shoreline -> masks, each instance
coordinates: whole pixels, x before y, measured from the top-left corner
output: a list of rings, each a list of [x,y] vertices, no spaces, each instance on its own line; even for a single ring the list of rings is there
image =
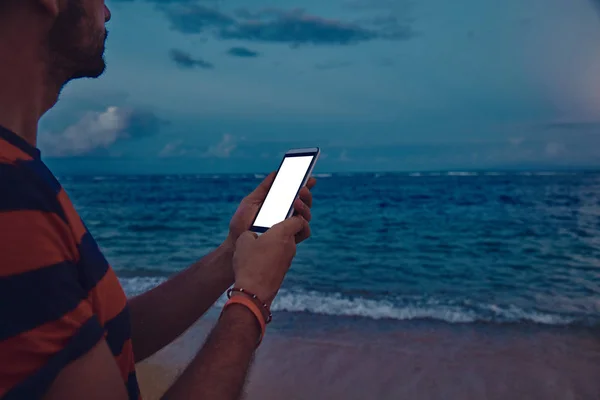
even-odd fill
[[[596,329],[554,328],[542,326],[502,326],[462,325],[426,322],[397,322],[376,330],[381,323],[377,321],[344,321],[338,325],[324,326],[319,316],[292,315],[292,321],[282,322],[269,332],[257,353],[248,378],[245,399],[399,399],[494,399],[518,398],[600,399],[600,332]],[[195,325],[173,343],[136,367],[144,400],[158,399],[186,366],[203,342],[214,321],[210,318]]]

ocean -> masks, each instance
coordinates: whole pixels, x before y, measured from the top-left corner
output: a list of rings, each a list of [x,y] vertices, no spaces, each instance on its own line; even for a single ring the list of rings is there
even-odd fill
[[[314,350],[319,356],[350,342],[358,353],[366,341],[383,346],[373,360],[389,357],[390,348],[400,349],[398,371],[409,375],[415,371],[405,365],[416,348],[429,351],[420,360],[440,369],[449,348],[465,350],[462,365],[455,357],[450,365],[470,366],[472,374],[486,369],[475,362],[476,356],[494,349],[505,355],[507,341],[514,361],[495,359],[497,367],[517,368],[510,389],[532,368],[532,361],[556,366],[557,375],[543,374],[541,381],[555,380],[545,393],[535,380],[523,381],[522,393],[549,398],[600,398],[600,383],[582,378],[600,370],[600,172],[582,171],[542,172],[458,172],[318,174],[314,194],[312,237],[298,247],[297,256],[273,306],[275,330],[280,333],[266,349],[256,376],[278,357],[277,340],[318,340],[318,346],[334,342],[335,346]],[[148,290],[212,250],[226,237],[229,220],[241,199],[258,185],[265,175],[180,175],[58,176],[122,283],[129,297]],[[289,389],[281,389],[282,396],[296,398],[369,398],[377,387],[378,398],[397,398],[399,392],[410,398],[492,398],[500,392],[517,399],[513,393],[490,389],[492,382],[508,382],[496,371],[473,381],[489,383],[485,392],[469,391],[467,384],[455,397],[444,388],[438,397],[422,374],[412,392],[402,392],[397,384],[378,382],[389,367],[374,375],[368,393],[352,387],[359,378],[329,371],[339,384],[332,384],[330,396],[321,390],[308,395],[308,384],[293,392],[307,395],[290,396]],[[357,363],[348,350],[334,359],[339,368]],[[436,374],[438,382],[445,376],[450,386],[456,380],[449,365],[445,374]],[[264,381],[251,387],[265,398]],[[304,348],[304,364],[316,366]],[[362,376],[378,369],[367,363]],[[424,335],[432,339],[426,345],[417,339]],[[293,384],[304,375],[291,372]],[[561,365],[571,372],[560,375]],[[565,396],[552,397],[564,390]]]

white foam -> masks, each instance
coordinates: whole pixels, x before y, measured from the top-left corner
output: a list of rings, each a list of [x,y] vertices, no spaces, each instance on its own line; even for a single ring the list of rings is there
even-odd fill
[[[567,325],[575,322],[573,318],[564,317],[564,316],[548,314],[535,311],[526,311],[513,305],[503,307],[493,304],[491,305],[486,305],[480,306],[484,309],[487,309],[497,316],[497,319],[509,322],[527,321],[548,325]]]
[[[130,278],[120,278],[121,284],[127,296],[130,297],[140,294],[149,290],[157,286],[166,280],[166,278],[160,277],[132,277]]]
[[[462,305],[445,303],[435,299],[427,298],[412,298],[389,300],[376,300],[361,298],[349,298],[337,293],[327,294],[311,291],[293,291],[282,289],[275,300],[272,307],[273,311],[300,312],[333,316],[362,317],[376,319],[408,320],[429,319],[455,323],[492,322],[506,323],[513,322],[530,322],[547,325],[566,325],[576,322],[573,318],[530,310],[524,310],[515,306],[501,306],[494,304],[483,304],[467,307]],[[151,289],[165,281],[164,277],[134,277],[120,279],[127,296],[134,296]],[[224,294],[216,303],[216,307],[222,307],[227,299]]]
[[[477,321],[476,315],[454,307],[438,305],[434,307],[412,305],[399,307],[388,301],[379,301],[360,298],[353,299],[345,298],[338,294],[326,295],[314,292],[290,292],[282,290],[274,302],[273,311],[304,312],[326,315],[339,316],[357,316],[375,319],[393,319],[400,320],[423,319],[435,319],[455,323],[465,323]]]
[[[479,175],[475,172],[459,171],[451,171],[446,174],[449,176],[474,176]]]
[[[449,304],[430,298],[421,298],[399,299],[395,301],[372,300],[361,298],[346,298],[339,294],[324,294],[316,292],[303,292],[282,290],[274,302],[273,310],[293,312],[307,312],[317,314],[337,316],[357,316],[375,319],[388,319],[403,320],[426,319],[440,320],[453,323],[492,322],[531,322],[548,325],[567,325],[576,321],[572,318],[535,311],[527,311],[515,306],[479,305],[469,308],[459,305]]]

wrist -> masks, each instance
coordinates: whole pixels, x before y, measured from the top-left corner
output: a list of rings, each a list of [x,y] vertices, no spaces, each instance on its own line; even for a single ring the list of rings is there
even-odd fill
[[[255,283],[253,284],[251,280],[235,280],[233,285],[231,289],[231,295],[237,294],[241,294],[246,295],[252,298],[256,301],[261,305],[266,305],[270,309],[275,296],[271,295],[271,291],[260,290],[264,285],[259,284]]]
[[[221,249],[225,252],[230,253],[233,257],[233,253],[235,252],[235,240],[231,237],[230,233],[220,246]]]
[[[270,309],[269,310],[270,305],[267,305],[260,300],[259,298],[256,298],[247,293],[236,291],[232,291],[230,295],[230,297],[241,296],[245,297],[251,300],[258,306],[263,317],[265,322],[268,323],[270,322],[272,318],[271,314]],[[265,305],[267,306],[265,309]]]

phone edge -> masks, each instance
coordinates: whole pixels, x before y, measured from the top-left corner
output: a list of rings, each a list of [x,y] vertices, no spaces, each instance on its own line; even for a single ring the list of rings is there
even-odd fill
[[[288,155],[292,155],[306,153],[315,153],[315,157],[312,161],[310,166],[306,173],[302,183],[298,189],[295,197],[297,197],[299,192],[306,184],[311,175],[318,160],[320,156],[321,151],[320,147],[315,147],[311,148],[304,148],[292,149],[287,151],[282,158],[280,163],[276,171],[276,177],[285,159]],[[267,231],[270,228],[255,226],[254,223],[258,215],[261,211],[262,205],[257,211],[252,222],[251,226],[249,230],[259,235]],[[294,209],[292,204],[285,219],[291,218]]]

